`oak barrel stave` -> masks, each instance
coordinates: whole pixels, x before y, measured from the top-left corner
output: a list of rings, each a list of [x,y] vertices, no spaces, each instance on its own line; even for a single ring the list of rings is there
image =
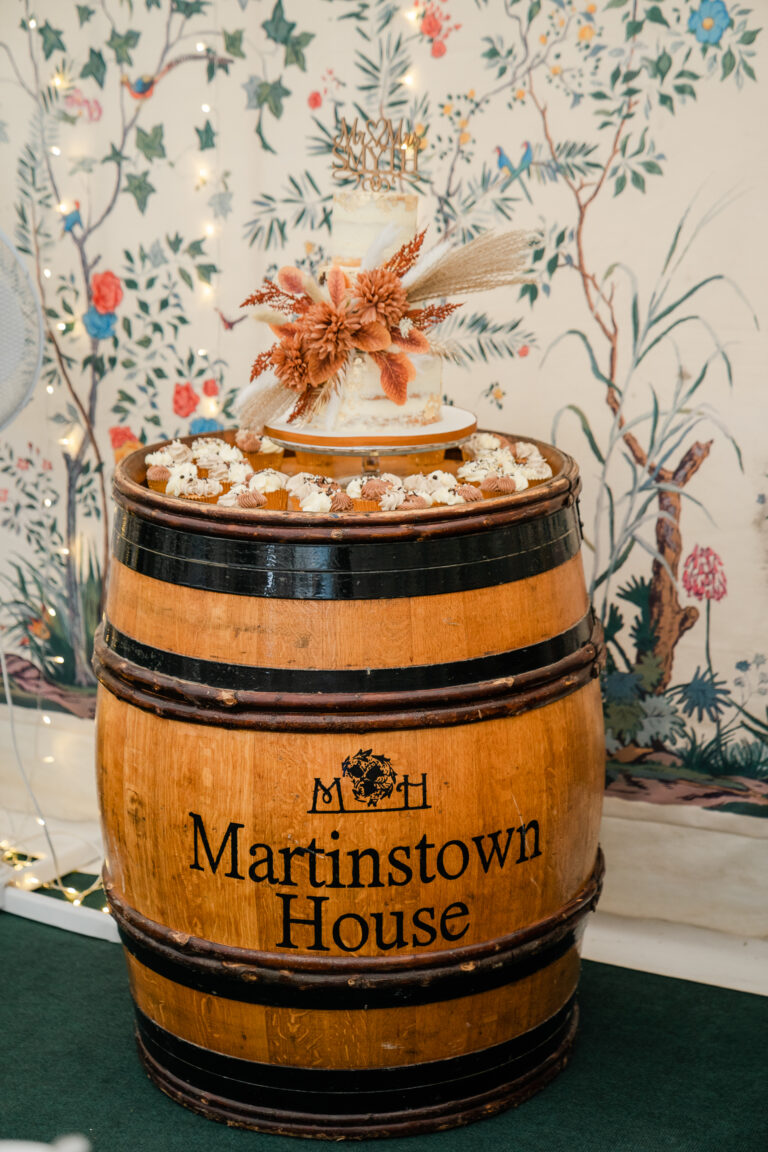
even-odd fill
[[[596,676],[602,652],[599,630],[590,613],[579,556],[578,474],[571,460],[542,445],[557,473],[552,481],[488,507],[349,517],[241,514],[165,501],[142,487],[141,453],[126,460],[115,481],[119,507],[106,622],[96,644],[95,665],[101,682],[97,753],[107,854],[106,889],[126,947],[142,1060],[159,1087],[186,1105],[229,1123],[301,1135],[358,1137],[429,1130],[467,1121],[519,1101],[555,1074],[565,1061],[575,1026],[579,944],[587,911],[597,902],[602,872],[597,843],[602,777],[601,706]],[[386,761],[369,799],[367,750]],[[394,1088],[375,1087],[384,1069]],[[359,1093],[359,1076],[370,1079],[369,1095]]]

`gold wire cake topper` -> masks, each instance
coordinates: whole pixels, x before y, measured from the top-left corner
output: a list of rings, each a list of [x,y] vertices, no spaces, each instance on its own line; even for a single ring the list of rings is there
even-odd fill
[[[366,120],[361,124],[357,116],[351,126],[342,118],[340,131],[334,139],[332,171],[335,179],[347,181],[350,176],[355,180],[355,186],[366,191],[389,191],[401,186],[404,180],[414,184],[418,178],[419,141],[414,133],[404,130],[403,119],[395,127],[390,119],[381,118],[376,121]]]

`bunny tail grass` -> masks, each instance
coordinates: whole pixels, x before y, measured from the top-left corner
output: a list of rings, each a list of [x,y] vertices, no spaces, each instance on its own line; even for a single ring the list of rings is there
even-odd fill
[[[291,396],[284,386],[277,381],[261,382],[244,390],[236,404],[241,427],[260,433],[265,425],[287,409],[291,401]]]

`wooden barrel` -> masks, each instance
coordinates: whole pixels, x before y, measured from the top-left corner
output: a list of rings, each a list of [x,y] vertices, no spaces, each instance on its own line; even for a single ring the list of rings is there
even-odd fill
[[[97,757],[106,853],[105,887],[125,945],[142,1059],[150,1076],[169,1096],[209,1117],[260,1130],[339,1139],[414,1133],[465,1123],[518,1103],[551,1079],[564,1064],[575,1032],[580,933],[599,893],[602,865],[598,844],[604,757],[598,671],[601,647],[582,578],[576,464],[550,446],[539,445],[556,473],[545,483],[493,502],[403,513],[327,515],[246,512],[166,499],[145,488],[142,452],[118,466],[114,492],[117,505],[107,615],[94,653],[99,682]]]

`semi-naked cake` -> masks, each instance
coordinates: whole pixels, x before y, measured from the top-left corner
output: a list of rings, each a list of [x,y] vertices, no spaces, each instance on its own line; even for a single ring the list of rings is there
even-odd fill
[[[439,357],[427,354],[408,354],[417,374],[410,382],[404,403],[395,405],[382,388],[380,367],[366,352],[357,352],[352,358],[324,405],[293,422],[294,428],[359,437],[369,432],[389,433],[438,422],[441,417],[442,391],[442,363]],[[361,270],[383,264],[417,234],[418,196],[413,193],[342,190],[334,194],[332,225],[332,265],[342,268],[352,282]]]

